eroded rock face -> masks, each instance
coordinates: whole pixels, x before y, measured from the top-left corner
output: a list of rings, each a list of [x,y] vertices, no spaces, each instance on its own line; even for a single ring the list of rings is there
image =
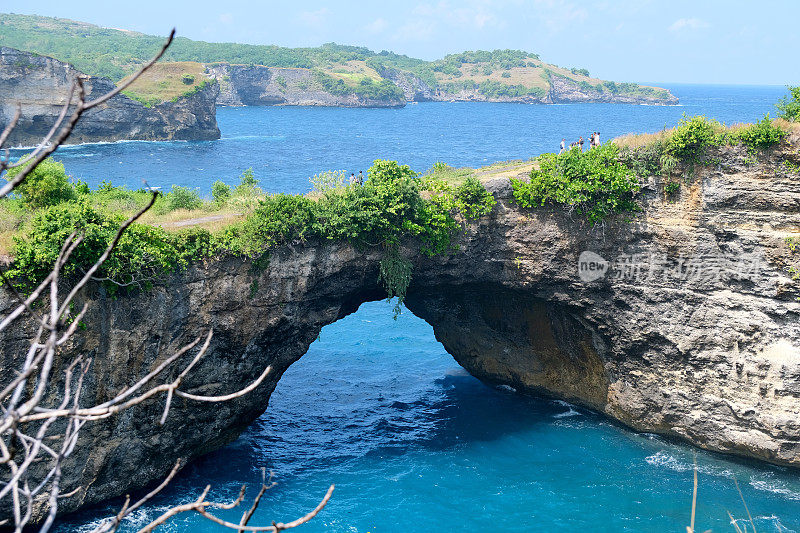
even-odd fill
[[[658,97],[653,94],[644,94],[632,95],[623,93],[619,94],[608,92],[599,92],[589,87],[582,87],[573,80],[562,76],[554,75],[550,77],[550,88],[545,99],[546,103],[622,103],[642,105],[676,105],[680,102],[677,97],[666,91],[666,97]]]
[[[404,92],[404,98],[396,100],[378,100],[361,98],[354,94],[335,95],[326,91],[314,77],[313,71],[301,68],[284,68],[216,63],[207,65],[207,71],[220,83],[221,89],[217,104],[229,106],[258,105],[288,105],[354,107],[402,107],[406,102],[449,101],[497,102],[510,103],[541,104],[595,102],[652,105],[676,105],[679,99],[670,94],[665,98],[642,94],[637,96],[607,92],[599,92],[591,88],[582,87],[572,80],[562,76],[552,75],[549,90],[541,95],[507,96],[487,96],[477,88],[465,89],[452,93],[433,87],[412,73],[388,67],[377,67],[381,77],[392,82]]]
[[[0,50],[0,129],[4,128],[14,116],[18,103],[21,107],[22,114],[17,128],[12,133],[8,143],[12,146],[32,146],[38,144],[49,131],[68,99],[71,85],[77,77],[84,80],[88,101],[115,89],[114,83],[106,78],[87,76],[66,63],[50,58],[3,47]],[[221,138],[217,124],[215,103],[220,88],[213,81],[195,93],[173,102],[166,102],[149,108],[121,94],[84,114],[66,144],[125,140],[211,140]]]
[[[512,201],[507,178],[486,184],[499,200],[492,214],[466,226],[457,239],[458,252],[427,259],[410,244],[402,251],[416,263],[407,301],[409,309],[432,324],[436,337],[467,371],[488,382],[507,384],[522,392],[546,394],[595,409],[635,429],[674,436],[704,448],[800,467],[800,289],[787,270],[800,267],[800,254],[790,251],[784,237],[800,234],[800,176],[779,165],[782,159],[800,160],[797,138],[793,145],[764,156],[759,164],[749,164],[744,149],[720,148],[718,166],[697,168],[675,195],[665,194],[663,177],[651,177],[643,190],[642,211],[629,221],[620,216],[595,228],[559,209],[522,210]],[[165,427],[156,425],[164,403],[161,398],[88,428],[65,470],[64,490],[82,489],[61,504],[64,511],[120,494],[164,476],[178,458],[192,458],[228,443],[267,408],[269,397],[282,373],[306,351],[322,327],[384,295],[377,281],[380,250],[358,251],[346,244],[307,242],[276,249],[264,271],[233,257],[200,263],[151,291],[110,299],[99,288],[84,296],[91,301],[90,330],[81,333],[60,357],[61,370],[72,352],[92,356],[95,368],[83,392],[83,405],[102,400],[141,377],[184,344],[214,328],[211,349],[184,389],[201,394],[221,394],[240,389],[270,364],[273,370],[266,382],[246,397],[224,404],[174,403]],[[0,336],[0,374],[4,382],[25,348],[31,323]],[[606,271],[579,272],[579,260],[589,250],[608,263]],[[2,293],[0,309],[8,309],[12,300]]]
[[[222,90],[217,101],[219,105],[233,106],[254,105],[330,106],[337,107],[402,107],[405,103],[403,99],[381,100],[362,98],[354,93],[335,95],[325,91],[314,76],[313,71],[301,68],[283,68],[260,66],[232,65],[221,63],[207,66],[207,70],[220,84]]]

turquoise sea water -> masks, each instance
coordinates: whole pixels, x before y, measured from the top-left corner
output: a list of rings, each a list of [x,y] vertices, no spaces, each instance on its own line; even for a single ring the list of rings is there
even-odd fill
[[[293,520],[313,507],[332,482],[337,486],[328,508],[300,531],[331,532],[470,531],[684,531],[689,520],[694,456],[699,470],[697,530],[733,531],[726,510],[741,518],[746,515],[732,479],[737,479],[759,531],[800,531],[800,472],[718,456],[652,435],[634,433],[592,412],[549,399],[535,398],[488,386],[467,375],[434,339],[431,327],[405,310],[397,321],[392,320],[391,303],[365,303],[358,312],[325,328],[307,354],[288,370],[277,387],[266,413],[234,443],[189,465],[159,497],[135,515],[123,531],[130,531],[171,506],[195,499],[208,482],[214,498],[233,498],[244,482],[254,496],[262,467],[274,471],[278,486],[269,491],[252,523]],[[782,88],[674,86],[684,107],[667,108],[593,105],[527,106],[496,104],[421,104],[401,110],[282,108],[219,109],[223,140],[209,143],[126,143],[74,147],[60,153],[70,172],[94,183],[107,178],[137,186],[133,176],[145,176],[152,185],[186,184],[206,190],[215,178],[234,179],[240,170],[252,165],[268,190],[306,191],[308,175],[326,168],[365,169],[374,157],[398,159],[421,171],[438,159],[457,165],[480,165],[500,159],[525,158],[557,145],[561,138],[600,129],[605,139],[627,131],[653,131],[675,123],[682,114],[704,113],[729,123],[755,120],[771,109]],[[85,531],[116,510],[120,502],[111,502],[64,518],[57,531]],[[164,531],[218,532],[219,528],[190,514],[173,518]],[[220,515],[237,522],[241,512],[221,511]]]
[[[271,192],[304,192],[310,189],[309,178],[320,171],[338,169],[350,172],[366,171],[374,159],[394,159],[422,172],[439,160],[455,166],[480,166],[507,159],[526,159],[544,152],[557,150],[562,138],[572,141],[600,130],[602,142],[628,132],[652,132],[675,125],[682,115],[706,114],[728,124],[758,120],[767,112],[775,112],[774,103],[787,91],[780,87],[677,86],[671,89],[681,98],[681,106],[641,106],[606,104],[536,105],[468,103],[423,103],[399,109],[374,109],[267,107],[218,108],[218,120],[223,138],[217,141],[193,142],[127,142],[67,147],[58,152],[72,174],[94,186],[105,179],[134,188],[142,187],[142,180],[166,190],[173,184],[198,188],[206,195],[217,178],[233,184],[244,169],[252,167],[265,189]]]

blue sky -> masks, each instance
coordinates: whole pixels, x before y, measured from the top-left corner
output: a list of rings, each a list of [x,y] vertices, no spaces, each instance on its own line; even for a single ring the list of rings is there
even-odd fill
[[[448,53],[477,49],[514,48],[536,52],[546,61],[569,67],[588,68],[593,76],[620,81],[800,85],[800,0],[723,1],[713,0],[562,0],[388,0],[364,2],[325,2],[309,0],[248,2],[239,0],[211,1],[138,0],[131,2],[43,0],[2,0],[2,11],[72,18],[106,26],[164,35],[175,25],[180,35],[206,41],[228,41],[289,46],[313,46],[330,41],[367,46],[376,50],[386,49],[426,59],[436,59]]]

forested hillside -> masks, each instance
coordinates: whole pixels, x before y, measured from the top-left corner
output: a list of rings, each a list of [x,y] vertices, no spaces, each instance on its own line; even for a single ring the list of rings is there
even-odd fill
[[[271,45],[254,45],[234,43],[211,43],[178,37],[164,56],[165,62],[188,62],[206,64],[259,65],[268,67],[313,69],[318,84],[332,94],[350,92],[374,98],[397,98],[397,92],[388,79],[402,86],[397,77],[423,83],[428,99],[512,99],[545,100],[552,86],[567,84],[572,92],[579,92],[583,100],[612,100],[618,97],[670,101],[675,99],[667,90],[628,83],[610,82],[591,77],[585,68],[563,68],[543,62],[537,54],[516,50],[473,51],[449,55],[437,61],[426,61],[386,51],[375,52],[366,48],[328,43],[316,48],[289,48]],[[31,15],[0,14],[0,45],[45,55],[70,63],[83,72],[117,81],[128,75],[158,50],[165,38],[122,29],[106,28],[72,20]]]

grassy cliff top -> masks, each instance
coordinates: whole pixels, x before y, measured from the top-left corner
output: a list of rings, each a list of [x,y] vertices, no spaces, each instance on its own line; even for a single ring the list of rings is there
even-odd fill
[[[210,79],[205,73],[205,66],[196,62],[176,62],[172,63],[157,63],[140,76],[124,93],[126,95],[148,106],[167,101],[174,101],[181,97],[201,88]],[[127,81],[128,76],[119,82]]]
[[[591,77],[587,69],[568,69],[545,63],[536,54],[518,50],[472,51],[449,55],[437,61],[427,61],[385,51],[377,53],[367,48],[329,43],[313,48],[288,48],[271,45],[253,45],[234,43],[212,43],[177,37],[163,58],[166,62],[223,63],[289,68],[314,68],[353,86],[363,78],[378,80],[386,68],[412,73],[433,87],[451,92],[484,84],[489,91],[500,86],[514,87],[528,94],[542,95],[548,89],[552,75],[572,80],[586,90],[670,98],[666,90],[654,90],[634,84],[618,84]],[[50,56],[69,63],[89,74],[119,80],[130,74],[159,50],[165,38],[121,29],[105,28],[73,20],[32,15],[0,14],[0,45]]]

